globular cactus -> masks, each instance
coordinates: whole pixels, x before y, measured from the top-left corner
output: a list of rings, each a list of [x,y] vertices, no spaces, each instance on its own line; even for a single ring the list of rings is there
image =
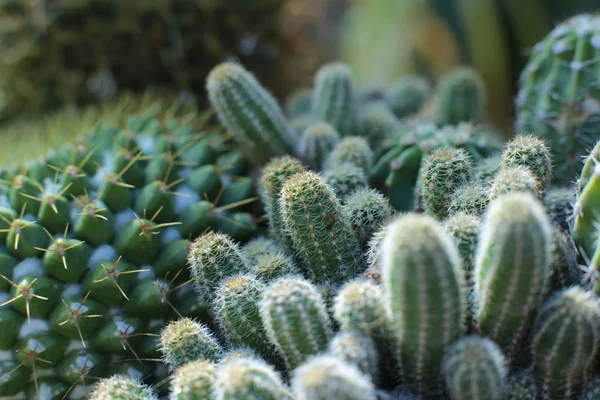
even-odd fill
[[[368,188],[368,179],[363,169],[351,163],[345,163],[343,164],[336,164],[324,171],[321,176],[326,183],[333,189],[337,197],[343,200],[357,190]]]
[[[358,331],[339,331],[333,338],[329,344],[328,353],[346,362],[356,365],[362,373],[368,375],[374,383],[378,383],[379,373],[379,354],[376,346],[373,340],[369,337]]]
[[[374,154],[368,143],[364,138],[357,136],[349,136],[342,139],[333,150],[323,165],[324,169],[331,168],[337,165],[349,163],[353,164],[357,167],[362,168],[365,173],[369,172],[372,166],[374,159]]]
[[[313,172],[305,172],[294,176],[284,183],[281,193],[280,201],[283,224],[286,234],[291,237],[296,251],[306,265],[310,276],[318,283],[328,282],[340,283],[360,273],[362,263],[359,242],[352,229],[350,219],[337,198],[332,188]]]
[[[237,274],[246,272],[248,269],[248,265],[238,244],[233,241],[229,236],[214,232],[207,232],[194,240],[190,247],[188,258],[188,263],[191,275],[194,280],[199,298],[206,302],[210,302],[214,296],[216,290],[221,280]]]
[[[350,217],[351,223],[356,234],[363,248],[365,247],[372,236],[386,223],[392,218],[392,209],[386,197],[380,192],[374,189],[368,188],[356,189],[352,194],[345,198],[345,207]]]
[[[503,391],[507,375],[506,361],[501,351],[495,343],[488,339],[475,336],[470,336],[462,339],[455,343],[446,352],[444,362],[444,374],[450,397],[454,400],[504,400]]]
[[[301,275],[301,270],[291,257],[281,251],[275,253],[265,254],[257,258],[251,267],[251,273],[255,275],[256,278],[266,283],[275,280],[275,279],[289,275]]]
[[[600,337],[600,318],[597,300],[594,295],[578,287],[572,287],[558,293],[542,307],[537,316],[531,341],[533,360],[533,372],[543,395],[544,399],[575,399],[580,393],[584,378],[595,359]]]
[[[452,193],[458,188],[465,184],[470,178],[472,166],[472,161],[469,155],[465,150],[451,147],[435,150],[424,159],[422,164],[417,183],[417,187],[420,192],[423,204],[427,212],[441,220],[447,217]]]
[[[394,81],[387,91],[387,100],[394,114],[399,118],[406,117],[417,112],[428,99],[432,91],[431,86],[425,78],[418,76],[403,76]]]
[[[296,400],[326,400],[330,399],[349,400],[376,400],[375,388],[373,384],[367,376],[361,373],[359,369],[354,365],[329,355],[321,355],[311,359],[295,370],[292,377],[292,389]]]
[[[279,243],[286,252],[292,253],[294,248],[292,239],[287,236],[283,223],[283,217],[279,200],[281,195],[281,191],[286,180],[298,173],[306,171],[298,160],[290,156],[283,156],[270,161],[263,169],[261,177],[259,193],[269,220],[269,228],[272,238]]]
[[[384,291],[385,305],[393,324],[395,339],[399,346],[400,362],[406,383],[410,385],[425,398],[434,398],[441,395],[443,386],[441,370],[445,349],[465,333],[466,308],[464,275],[461,270],[460,257],[455,243],[435,218],[424,214],[409,214],[400,217],[390,225],[382,244],[382,276]]]
[[[492,201],[483,219],[475,261],[475,294],[476,318],[480,331],[499,345],[508,359],[512,361],[520,341],[528,334],[536,309],[540,303],[551,272],[551,252],[552,228],[548,217],[540,202],[529,193],[514,192],[504,195]]]
[[[455,214],[464,212],[469,213],[475,216],[481,216],[489,204],[488,189],[484,184],[475,180],[471,180],[457,189],[452,193],[450,203],[448,207],[448,214],[450,217]]]
[[[295,135],[291,130],[276,99],[259,83],[253,75],[238,64],[228,62],[218,65],[208,74],[206,86],[210,102],[216,111],[220,121],[239,143],[249,159],[255,163],[261,165],[265,163],[271,158],[291,153],[294,149]]]
[[[272,238],[264,236],[257,236],[246,243],[242,247],[242,251],[249,265],[251,265],[255,263],[257,259],[258,259],[264,255],[272,254],[276,254],[282,251],[282,250],[278,243]]]
[[[324,122],[315,122],[307,127],[304,131],[297,146],[296,152],[299,158],[306,165],[314,170],[319,171],[323,168],[323,164],[329,155],[340,141],[339,135],[333,126]]]
[[[509,376],[506,382],[504,393],[506,400],[537,400],[539,391],[533,374],[528,370],[520,370]]]
[[[439,125],[456,125],[462,122],[478,123],[481,122],[484,116],[486,101],[485,85],[481,77],[477,71],[471,68],[465,67],[459,67],[443,76],[439,82],[436,89],[436,119]]]
[[[189,318],[183,318],[171,322],[162,330],[160,338],[160,350],[163,356],[164,362],[168,365],[170,369],[176,369],[187,362],[199,360],[218,361],[222,355],[223,349],[216,339],[214,335],[206,325],[195,321]]]
[[[551,154],[551,149],[546,146],[544,139],[533,135],[520,135],[515,137],[508,142],[503,150],[501,164],[502,168],[508,168],[520,166],[529,168],[529,169],[540,184],[543,189],[553,181],[553,168]]]
[[[213,386],[217,376],[217,370],[215,366],[212,362],[205,360],[198,360],[188,362],[177,368],[173,374],[170,386],[169,400],[190,400],[211,398],[213,391]]]
[[[351,70],[348,66],[338,62],[334,62],[322,66],[318,71],[314,80],[311,115],[313,121],[323,121],[333,126],[342,137],[354,134],[356,129],[356,113],[357,109],[352,79],[352,74]]]
[[[271,366],[259,358],[252,357],[236,356],[223,361],[219,367],[217,376],[214,385],[214,399],[219,400],[254,399],[273,400],[292,400],[292,396],[289,390],[282,381],[279,375],[275,372]]]
[[[481,159],[474,165],[473,172],[473,179],[479,181],[483,183],[487,182],[495,176],[501,168],[501,163],[502,159],[501,154],[494,154],[492,155]]]
[[[363,106],[360,113],[358,122],[359,136],[365,138],[372,148],[376,151],[382,147],[386,141],[398,131],[401,130],[401,124],[392,111],[384,102],[377,102]]]
[[[127,400],[136,399],[153,400],[158,399],[157,395],[148,387],[136,381],[122,375],[113,375],[112,377],[101,379],[94,387],[90,395],[90,400]]]
[[[527,192],[539,197],[540,191],[540,184],[531,171],[527,167],[517,166],[518,167],[504,168],[500,169],[494,177],[492,178],[488,192],[489,200],[491,201],[505,194],[512,192]]]
[[[580,14],[560,23],[539,42],[535,46],[519,79],[519,89],[515,104],[516,108],[516,130],[520,133],[532,132],[544,138],[547,144],[552,150],[554,163],[556,167],[555,180],[561,184],[568,184],[580,171],[580,159],[594,143],[597,137],[596,130],[600,98],[596,89],[598,60],[600,56],[600,17],[592,14]]]
[[[278,279],[264,290],[260,305],[260,315],[268,337],[283,357],[289,369],[294,369],[305,361],[309,356],[317,354],[325,350],[333,334],[331,325],[324,301],[317,288],[307,281],[300,278],[290,278]]]

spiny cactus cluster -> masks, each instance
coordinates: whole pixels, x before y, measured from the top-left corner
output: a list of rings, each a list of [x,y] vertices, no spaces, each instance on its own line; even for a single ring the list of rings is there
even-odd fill
[[[83,163],[61,167],[55,180],[38,164],[14,175],[6,187],[5,242],[6,274],[20,272],[8,256],[29,263],[32,257],[41,257],[41,272],[17,286],[1,310],[48,328],[25,333],[9,322],[1,332],[12,332],[11,357],[2,370],[21,364],[0,387],[20,392],[21,376],[45,367],[65,381],[40,376],[37,388],[64,388],[72,398],[84,389],[77,379],[77,394],[67,386],[69,373],[103,378],[92,387],[91,398],[247,399],[453,399],[510,399],[579,400],[597,397],[600,368],[600,251],[596,242],[600,143],[589,153],[575,188],[562,185],[564,174],[548,138],[529,132],[502,142],[484,117],[485,87],[475,71],[463,68],[446,75],[434,88],[413,76],[397,82],[388,93],[365,95],[353,83],[351,69],[340,63],[325,64],[315,76],[314,88],[297,93],[284,106],[241,64],[226,63],[216,66],[207,79],[208,98],[232,141],[207,129],[193,130],[179,120],[150,118],[138,126],[136,113],[103,135],[95,134],[79,145],[103,143],[101,155],[128,168],[95,178],[84,167],[98,153],[75,153]],[[74,191],[97,197],[103,208],[114,214],[114,234],[76,224],[61,209],[70,202],[59,199]],[[153,358],[157,365],[152,376],[102,361],[120,359],[117,316],[139,320],[135,333],[140,335],[137,359]],[[97,247],[111,244],[116,264],[128,263],[121,280],[107,267],[103,276],[80,261],[97,258]],[[40,175],[55,183],[57,198],[35,192]],[[160,183],[170,192],[184,192],[194,200],[169,203]],[[133,140],[135,154],[121,161],[112,146],[126,146]],[[84,374],[73,366],[82,353],[94,362]],[[19,210],[39,197],[35,222]],[[176,185],[166,178],[155,184],[156,176],[177,169]],[[120,217],[129,208],[148,212],[137,218]],[[49,299],[61,300],[66,308],[47,307]],[[155,286],[173,296],[151,297]],[[425,103],[434,104],[433,113],[420,112]],[[93,284],[101,284],[102,297],[95,296]],[[58,361],[56,370],[39,360]],[[91,344],[77,347],[64,338]],[[55,286],[65,280],[69,287],[63,291]],[[405,104],[398,99],[403,90],[407,97]],[[79,292],[71,285],[82,281]]]

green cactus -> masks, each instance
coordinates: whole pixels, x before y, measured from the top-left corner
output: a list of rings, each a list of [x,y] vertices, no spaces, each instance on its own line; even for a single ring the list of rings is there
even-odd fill
[[[452,193],[458,188],[465,184],[470,178],[472,166],[472,161],[469,155],[465,150],[451,147],[435,150],[424,159],[418,176],[417,187],[420,192],[423,204],[427,212],[441,220],[445,219],[449,213],[449,209]]]
[[[362,373],[369,376],[372,382],[378,382],[379,374],[379,355],[374,341],[368,336],[356,331],[341,331],[334,336],[329,344],[328,353],[346,362],[356,365]]]
[[[90,396],[90,400],[120,400],[141,399],[154,400],[158,398],[151,388],[147,387],[147,386],[121,375],[114,375],[109,378],[101,379],[95,386]]]
[[[546,190],[544,197],[544,205],[553,223],[568,232],[569,228],[569,222],[571,218],[573,207],[576,201],[576,196],[575,192],[572,188],[564,186],[555,186]]]
[[[376,400],[374,385],[366,375],[362,374],[356,366],[332,356],[322,355],[313,358],[298,368],[294,371],[291,384],[296,400],[324,400],[328,399],[351,400]]]
[[[390,225],[382,244],[382,280],[386,307],[394,325],[395,339],[399,346],[400,360],[405,381],[425,398],[440,396],[443,387],[442,376],[443,355],[446,347],[462,336],[465,331],[466,307],[464,278],[460,263],[460,256],[453,240],[443,229],[439,222],[433,217],[423,214],[409,214],[399,218]]]
[[[260,315],[268,337],[284,358],[289,369],[294,369],[305,361],[309,356],[317,354],[325,350],[333,334],[330,322],[323,299],[317,288],[307,281],[300,278],[293,278],[282,278],[274,282],[264,290],[260,305]]]
[[[363,249],[364,249],[371,237],[388,221],[392,218],[392,209],[387,199],[382,193],[374,189],[366,188],[356,190],[345,199],[345,207],[350,217],[351,223]]]
[[[533,372],[538,384],[543,390],[543,397],[547,399],[572,399],[577,397],[580,393],[584,377],[594,360],[595,353],[600,339],[600,316],[597,311],[597,299],[590,293],[578,287],[571,287],[558,293],[540,309],[535,322],[532,338]]]
[[[309,114],[311,110],[312,94],[312,89],[308,88],[302,88],[294,91],[289,95],[287,97],[285,103],[285,111],[287,116],[292,119],[297,117],[302,116]]]
[[[357,136],[348,136],[343,138],[336,146],[325,161],[323,168],[327,169],[348,163],[353,164],[367,173],[372,166],[374,158],[374,154],[365,138]]]
[[[596,400],[600,399],[600,377],[596,376],[596,377],[589,379],[582,392],[579,400]]]
[[[205,360],[198,360],[185,363],[176,369],[171,380],[170,389],[169,400],[192,400],[197,399],[210,398],[213,392],[212,388],[217,376],[217,371],[214,364]]]
[[[481,332],[499,345],[508,359],[512,361],[516,355],[521,340],[528,334],[536,310],[542,299],[551,271],[551,241],[552,229],[549,219],[540,202],[529,193],[514,192],[502,196],[491,202],[482,223],[475,262],[475,292],[476,318]]]
[[[281,249],[277,242],[273,239],[265,236],[258,236],[245,243],[242,248],[242,251],[247,260],[248,264],[253,265],[262,255],[275,254],[281,252]]]
[[[547,144],[552,150],[554,162],[556,166],[555,179],[557,183],[568,184],[580,171],[580,157],[585,155],[596,139],[596,127],[598,119],[598,105],[600,98],[597,88],[597,66],[600,53],[600,45],[597,38],[600,31],[599,16],[591,14],[582,14],[573,17],[557,25],[546,37],[536,44],[520,77],[518,94],[515,101],[516,111],[516,130],[520,133],[531,132],[544,138]]]
[[[527,167],[538,181],[543,189],[553,181],[553,168],[551,156],[551,149],[546,146],[544,139],[533,135],[521,135],[513,138],[507,143],[503,152],[501,164],[502,168],[508,168],[520,166]]]
[[[333,189],[337,197],[343,200],[357,190],[368,188],[368,179],[363,169],[351,163],[345,163],[343,164],[336,164],[329,168],[324,170],[320,177]]]
[[[455,214],[464,212],[469,213],[475,216],[481,216],[489,204],[488,189],[484,184],[476,180],[472,180],[457,188],[451,195],[451,199],[448,208],[448,214],[450,217]]]
[[[477,123],[483,121],[486,101],[485,85],[482,78],[476,70],[468,67],[460,67],[445,74],[438,83],[436,90],[436,118],[439,125],[456,125],[462,122]]]
[[[387,92],[387,99],[394,114],[399,118],[403,118],[408,116],[417,112],[428,99],[432,91],[431,86],[425,78],[418,76],[412,76],[402,76],[393,82]]]
[[[251,269],[256,278],[264,282],[270,282],[278,278],[289,275],[301,275],[301,271],[300,269],[291,257],[282,252],[265,254],[257,258]]]
[[[307,127],[304,131],[297,146],[297,151],[298,156],[303,163],[312,169],[317,171],[321,170],[326,159],[340,141],[340,137],[334,127],[327,123],[323,122],[315,122]]]
[[[538,390],[534,376],[529,370],[520,370],[508,377],[504,391],[506,400],[538,400]]]
[[[507,373],[506,361],[501,351],[495,343],[486,338],[471,336],[462,339],[455,343],[446,352],[444,362],[444,374],[450,397],[455,400],[480,399],[503,400],[503,389],[506,381]]]
[[[510,192],[527,192],[539,197],[540,193],[540,184],[531,171],[527,167],[521,166],[506,168],[501,168],[491,181],[488,193],[490,201]]]
[[[394,134],[402,128],[400,122],[385,102],[380,101],[362,106],[358,119],[358,128],[359,136],[365,138],[372,148],[376,151]]]
[[[286,234],[291,237],[294,247],[305,263],[310,276],[318,283],[329,281],[333,283],[340,283],[360,273],[362,262],[359,242],[353,232],[349,216],[342,207],[332,188],[313,172],[305,172],[296,175],[285,182],[282,189],[280,201],[283,224]]]
[[[342,137],[353,135],[356,129],[356,104],[351,70],[348,66],[338,62],[333,62],[320,67],[315,77],[312,101],[311,116],[314,121],[323,121],[333,126]]]
[[[178,368],[187,362],[199,360],[218,361],[222,355],[223,349],[207,326],[188,318],[183,318],[171,322],[162,329],[160,340],[160,350],[163,355],[164,362],[168,365],[171,370]]]
[[[480,182],[485,183],[489,182],[498,172],[501,168],[501,163],[502,159],[501,154],[496,153],[490,156],[481,159],[475,163],[473,170],[473,179]]]
[[[214,385],[214,399],[223,400],[252,399],[277,400],[291,400],[292,396],[277,373],[273,369],[273,368],[261,359],[241,356],[237,356],[229,359],[221,363]]]
[[[560,228],[554,227],[552,231],[551,258],[552,256],[551,269],[551,274],[547,286],[547,292],[550,294],[558,290],[564,289],[572,286],[582,284],[584,279],[582,268],[577,264],[577,253],[573,243],[571,237]]]
[[[273,157],[281,156],[293,152],[295,137],[289,126],[277,101],[256,79],[253,75],[238,64],[227,62],[215,67],[208,76],[206,85],[210,102],[215,109],[220,121],[239,143],[242,149],[250,160],[259,165],[263,164]]]

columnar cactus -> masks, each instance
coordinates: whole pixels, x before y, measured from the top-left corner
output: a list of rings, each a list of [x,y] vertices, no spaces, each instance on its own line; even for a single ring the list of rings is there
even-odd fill
[[[438,84],[436,91],[436,111],[438,124],[443,125],[456,125],[462,122],[478,123],[482,120],[485,109],[486,96],[484,83],[478,72],[473,69],[465,67],[460,67],[444,75]]]
[[[387,99],[393,112],[397,117],[402,118],[410,115],[416,113],[427,100],[431,93],[431,86],[426,79],[418,76],[403,76],[394,81],[387,92]]]
[[[315,77],[312,101],[312,110],[311,114],[314,121],[323,121],[332,125],[341,136],[348,136],[354,134],[356,127],[356,106],[352,78],[352,72],[348,66],[338,62],[334,62],[325,65],[320,68]]]
[[[512,138],[506,145],[502,154],[501,167],[508,168],[520,166],[527,167],[538,181],[543,189],[553,181],[553,168],[551,156],[551,149],[546,146],[544,139],[531,135],[522,135]]]
[[[582,14],[571,18],[558,25],[542,40],[536,44],[519,81],[519,92],[516,98],[516,130],[521,133],[531,132],[544,138],[551,149],[556,167],[555,179],[558,183],[567,184],[580,172],[580,157],[584,155],[597,138],[596,129],[600,97],[597,91],[597,69],[600,57],[600,16],[589,14]]]
[[[484,217],[475,260],[475,294],[476,318],[481,332],[499,345],[509,360],[513,359],[519,341],[527,335],[536,309],[540,302],[550,275],[552,228],[548,217],[539,201],[530,194],[516,192],[504,195],[493,201]]]
[[[223,349],[207,326],[188,318],[182,318],[171,322],[162,330],[160,340],[160,351],[162,352],[165,363],[172,369],[176,369],[187,362],[199,360],[218,361],[222,355]]]
[[[496,344],[489,339],[474,336],[461,339],[450,347],[445,355],[444,368],[444,374],[450,397],[455,400],[485,400],[502,400],[504,386],[506,381],[507,371],[506,362],[504,356]]]
[[[220,121],[240,144],[249,159],[258,164],[263,164],[273,157],[285,155],[292,152],[294,148],[295,136],[289,127],[281,109],[275,98],[259,83],[253,75],[238,64],[228,62],[217,65],[207,77],[207,88],[209,100],[216,111]]]
[[[255,399],[274,400],[291,400],[292,396],[288,389],[287,389],[279,376],[270,365],[258,358],[238,356],[223,361],[219,367],[217,377],[214,383],[214,399],[219,400]]]
[[[360,332],[356,331],[341,331],[335,335],[329,344],[328,353],[346,362],[352,363],[358,367],[361,372],[369,376],[374,383],[378,382],[379,372],[379,354],[376,345],[372,339]]]
[[[386,306],[394,327],[395,338],[400,348],[401,366],[406,382],[415,388],[423,397],[434,397],[441,395],[443,384],[441,377],[443,355],[446,347],[462,336],[465,331],[466,308],[464,275],[461,269],[459,253],[453,240],[443,229],[439,222],[433,217],[423,214],[409,214],[399,218],[391,224],[382,244],[382,276]]]
[[[95,386],[90,396],[90,400],[120,400],[141,399],[154,400],[159,398],[149,387],[122,375],[115,375],[109,378],[101,379]]]
[[[597,301],[592,294],[578,287],[572,287],[556,294],[556,296],[543,306],[537,317],[533,331],[532,346],[534,374],[545,399],[575,399],[580,393],[585,374],[589,369],[594,361],[600,338],[600,318]]]
[[[392,209],[386,197],[380,192],[374,189],[366,188],[358,189],[345,198],[345,206],[350,217],[351,223],[356,234],[363,248],[363,250],[371,237],[388,221],[392,218]]]
[[[323,299],[317,288],[307,281],[299,278],[281,278],[267,287],[263,293],[260,306],[260,315],[269,339],[276,347],[285,360],[289,369],[294,369],[305,361],[309,356],[317,354],[325,350],[333,334],[330,322]]]
[[[417,182],[417,186],[422,198],[423,203],[427,212],[442,220],[447,217],[452,193],[458,188],[466,183],[470,177],[472,166],[472,161],[470,156],[465,150],[452,147],[446,147],[434,151],[426,157],[423,161]]]
[[[286,234],[290,236],[297,252],[305,263],[310,274],[318,284],[328,281],[334,283],[340,283],[360,273],[362,263],[359,242],[352,229],[350,219],[330,186],[323,181],[318,175],[312,172],[305,172],[294,176],[285,182],[282,189],[280,201],[283,224]]]
[[[335,357],[327,355],[322,355],[313,358],[295,370],[292,379],[292,389],[296,400],[326,400],[330,399],[349,400],[376,400],[374,385],[367,376],[363,375],[357,367],[351,363],[345,362]]]
[[[212,362],[205,360],[197,360],[185,363],[175,370],[170,386],[169,400],[193,400],[198,399],[211,398],[213,391],[213,385],[217,376],[217,370]]]
[[[330,154],[340,141],[339,135],[333,126],[324,122],[315,122],[307,127],[304,131],[296,150],[299,158],[308,166],[314,170],[318,171],[322,169],[325,161]]]
[[[212,232],[208,232],[195,239],[190,247],[190,251],[188,257],[188,263],[191,274],[194,280],[199,298],[208,303],[212,299],[219,284],[222,279],[248,271],[248,265],[238,244],[234,242],[228,235]]]

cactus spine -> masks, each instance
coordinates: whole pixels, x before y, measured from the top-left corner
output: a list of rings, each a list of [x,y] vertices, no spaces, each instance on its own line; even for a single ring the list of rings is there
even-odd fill
[[[499,345],[507,357],[512,360],[519,341],[527,334],[535,311],[541,300],[550,273],[551,227],[549,219],[539,201],[529,193],[509,193],[498,198],[491,203],[484,217],[475,262],[475,288],[476,316],[481,332]]]
[[[386,306],[395,329],[395,336],[400,348],[402,371],[407,383],[415,388],[425,398],[435,398],[441,394],[443,383],[441,374],[444,351],[448,345],[460,338],[465,331],[466,305],[464,292],[465,284],[458,251],[453,240],[443,229],[439,222],[431,216],[420,214],[408,214],[399,218],[390,225],[382,244],[382,276]]]

